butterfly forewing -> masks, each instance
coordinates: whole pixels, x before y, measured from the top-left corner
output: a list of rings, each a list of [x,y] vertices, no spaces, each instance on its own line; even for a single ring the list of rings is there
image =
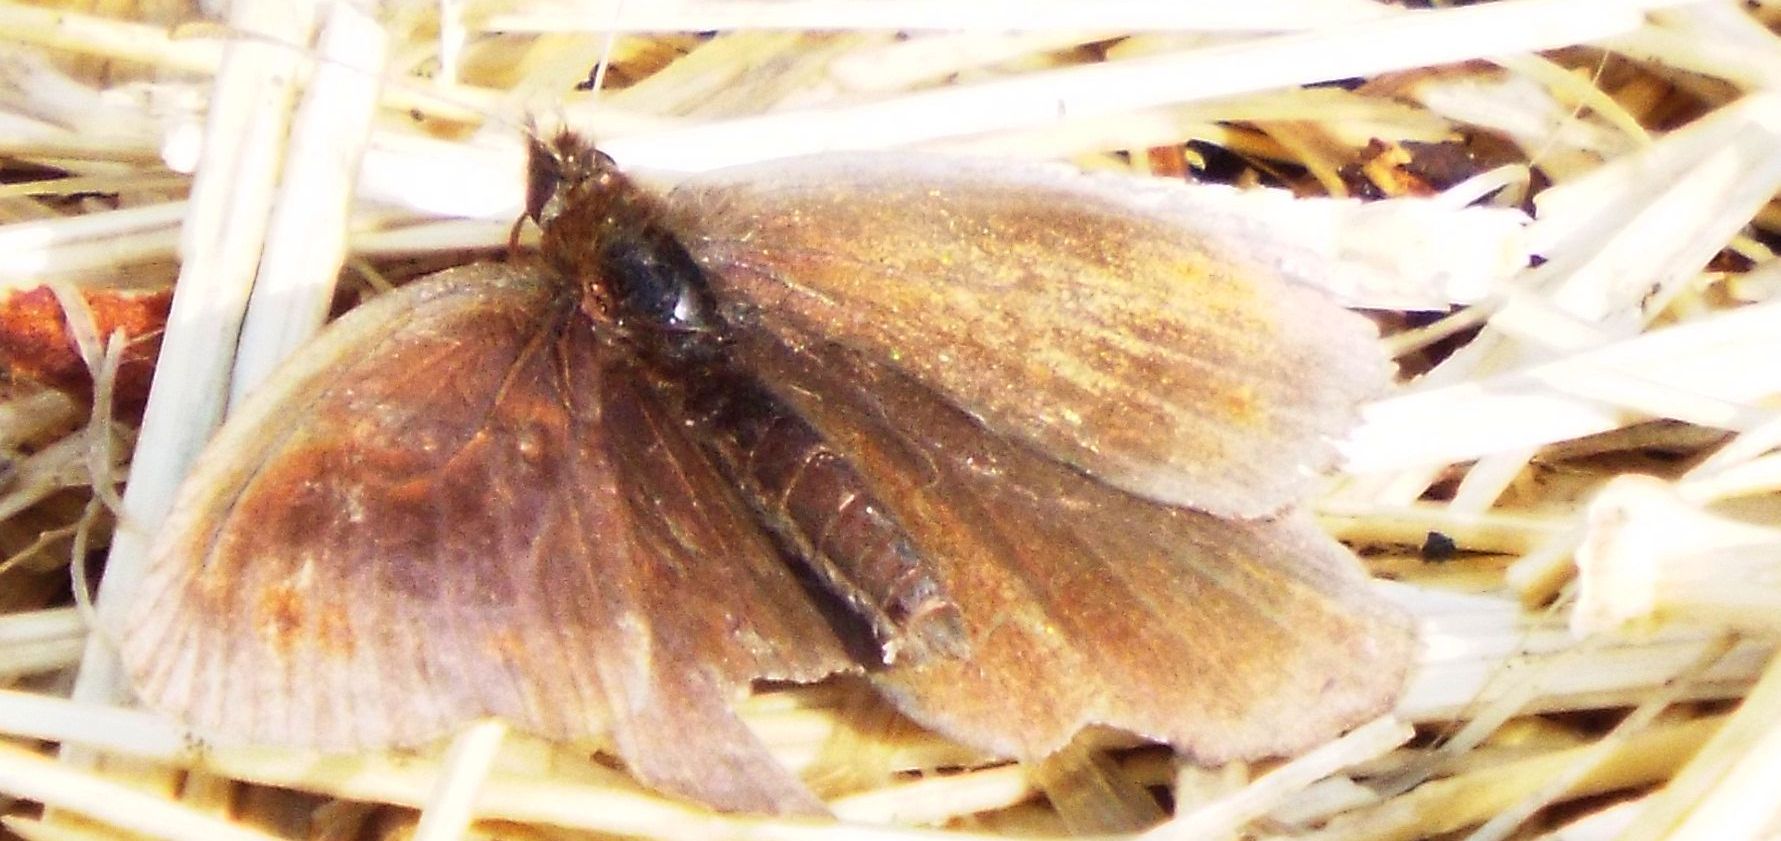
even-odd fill
[[[874,483],[881,498],[900,514],[957,604],[970,634],[970,656],[892,665],[873,677],[909,716],[962,741],[1007,755],[1037,758],[1060,747],[1085,724],[1106,724],[1170,742],[1207,763],[1288,753],[1321,742],[1388,706],[1404,678],[1411,642],[1408,618],[1377,597],[1355,558],[1295,511],[1272,520],[1236,521],[1165,505],[1112,488],[991,432],[936,393],[891,367],[811,336],[791,346],[764,337],[748,344],[750,357]]]
[[[1066,173],[1054,168],[923,156],[834,154],[704,174],[669,195],[676,226],[724,296],[758,306],[763,321],[784,331],[813,331],[894,364],[938,389],[998,432],[1013,435],[1116,486],[1163,501],[1225,515],[1266,516],[1299,499],[1335,456],[1330,440],[1352,425],[1357,404],[1383,389],[1389,374],[1370,323],[1244,262],[1208,229],[1197,228],[1182,186]]]
[[[639,777],[653,785],[725,807],[758,811],[810,811],[817,804],[734,717],[729,704],[756,678],[812,680],[850,664],[827,624],[683,425],[664,415],[644,372],[599,337],[540,270],[482,266],[452,271],[385,297],[343,319],[239,412],[197,466],[160,540],[123,648],[140,696],[214,741],[340,749],[417,744],[442,736],[467,719],[496,715],[547,737],[580,741],[607,733]]]

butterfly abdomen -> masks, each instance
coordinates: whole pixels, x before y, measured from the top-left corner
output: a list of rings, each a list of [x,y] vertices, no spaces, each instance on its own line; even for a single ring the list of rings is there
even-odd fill
[[[687,407],[711,451],[784,550],[815,573],[827,587],[871,625],[887,661],[962,654],[967,642],[959,614],[935,571],[889,509],[875,495],[864,477],[813,427],[751,375],[727,366],[714,366],[694,378]]]

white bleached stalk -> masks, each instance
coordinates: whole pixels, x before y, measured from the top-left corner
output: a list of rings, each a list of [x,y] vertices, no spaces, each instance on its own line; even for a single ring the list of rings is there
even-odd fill
[[[1781,631],[1781,529],[1742,522],[1706,511],[1684,499],[1669,483],[1649,476],[1627,475],[1613,479],[1587,509],[1588,530],[1576,553],[1580,588],[1571,623],[1576,634],[1587,635],[1670,619],[1765,632]]]

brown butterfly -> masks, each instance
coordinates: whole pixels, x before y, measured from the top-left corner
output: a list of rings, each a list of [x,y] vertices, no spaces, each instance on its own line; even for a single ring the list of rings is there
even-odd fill
[[[140,697],[210,740],[348,749],[424,743],[484,715],[557,740],[609,739],[644,783],[727,810],[813,812],[822,806],[739,721],[731,705],[756,680],[809,681],[860,671],[904,714],[959,741],[1006,756],[1040,758],[1095,723],[1166,741],[1206,764],[1299,751],[1387,708],[1401,687],[1412,643],[1407,618],[1372,594],[1358,562],[1294,507],[1334,456],[1331,444],[1389,375],[1369,322],[1255,268],[1170,210],[1175,186],[1017,165],[887,154],[834,154],[705,174],[659,196],[635,186],[593,147],[567,133],[533,148],[530,214],[542,227],[542,260],[454,268],[384,296],[338,320],[230,419],[193,471],[163,532],[122,648]]]

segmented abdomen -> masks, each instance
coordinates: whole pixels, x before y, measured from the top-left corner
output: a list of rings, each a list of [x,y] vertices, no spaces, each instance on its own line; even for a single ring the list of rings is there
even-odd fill
[[[788,552],[810,567],[826,585],[872,625],[888,661],[961,652],[965,638],[959,615],[930,566],[891,512],[875,498],[864,477],[807,422],[748,373],[721,369],[708,372],[688,399],[689,412],[703,428],[704,438],[763,522]]]

